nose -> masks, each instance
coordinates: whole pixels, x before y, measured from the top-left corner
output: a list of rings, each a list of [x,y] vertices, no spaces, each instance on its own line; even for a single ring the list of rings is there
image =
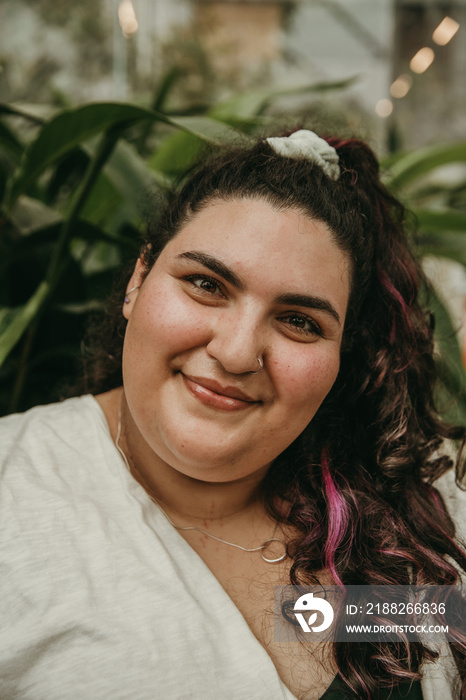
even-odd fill
[[[236,314],[227,313],[217,320],[212,331],[212,337],[207,346],[207,353],[216,360],[226,372],[233,374],[242,374],[256,372],[262,369],[264,361],[265,344],[263,323],[257,314],[238,310]]]

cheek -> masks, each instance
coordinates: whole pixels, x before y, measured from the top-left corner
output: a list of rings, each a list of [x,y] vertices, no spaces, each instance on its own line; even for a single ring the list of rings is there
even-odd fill
[[[286,362],[277,361],[274,366],[280,393],[287,404],[293,409],[304,413],[308,411],[311,418],[332,387],[338,375],[340,363],[340,355],[339,348],[321,349],[316,346],[307,346],[302,352],[298,352]]]
[[[145,296],[140,299],[128,324],[128,335],[136,352],[143,347],[153,355],[163,352],[180,352],[196,345],[201,342],[206,333],[206,327],[193,305],[187,304],[185,299],[173,294],[170,290],[159,289],[156,294],[148,292]]]

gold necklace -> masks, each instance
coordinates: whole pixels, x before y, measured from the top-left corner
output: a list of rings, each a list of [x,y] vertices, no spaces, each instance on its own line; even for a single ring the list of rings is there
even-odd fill
[[[263,542],[263,544],[254,548],[246,548],[237,544],[229,542],[211,534],[204,529],[194,526],[180,526],[176,525],[154,497],[148,492],[151,499],[158,507],[171,525],[176,529],[180,531],[185,531],[189,530],[198,531],[202,533],[208,537],[226,545],[239,549],[245,552],[256,552],[260,551],[263,561],[270,564],[278,563],[284,560],[287,556],[286,544],[284,540],[274,537],[278,524],[275,526],[272,537]],[[121,415],[121,404],[118,413],[118,427],[115,445],[123,460],[129,473],[132,473],[128,458],[119,443],[121,435],[122,424]],[[284,553],[275,558],[269,558],[265,556],[265,552],[272,542],[278,542],[283,545]]]

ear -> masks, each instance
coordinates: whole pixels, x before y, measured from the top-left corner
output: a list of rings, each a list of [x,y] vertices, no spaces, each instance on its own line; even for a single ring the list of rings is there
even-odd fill
[[[146,269],[142,257],[139,257],[137,261],[131,277],[127,283],[125,298],[123,304],[123,315],[127,320],[130,318],[132,310],[134,306],[134,302],[137,297],[139,289],[143,282],[146,275]]]

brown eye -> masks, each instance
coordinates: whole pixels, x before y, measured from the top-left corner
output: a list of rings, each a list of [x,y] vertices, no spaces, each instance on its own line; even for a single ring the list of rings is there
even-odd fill
[[[207,292],[214,293],[218,292],[218,285],[211,280],[206,278],[207,279],[202,279],[198,280],[198,284],[195,286],[197,286],[201,289]]]
[[[293,314],[286,317],[282,317],[282,321],[290,328],[297,333],[307,335],[315,335],[322,336],[322,330],[318,324],[310,318],[304,315]]]
[[[307,320],[304,319],[300,317],[296,316],[297,317],[290,317],[289,321],[290,325],[294,325],[294,326],[302,329],[306,329]]]
[[[224,296],[221,286],[215,279],[202,275],[191,275],[184,278],[187,281],[195,288],[195,290],[209,296]]]

